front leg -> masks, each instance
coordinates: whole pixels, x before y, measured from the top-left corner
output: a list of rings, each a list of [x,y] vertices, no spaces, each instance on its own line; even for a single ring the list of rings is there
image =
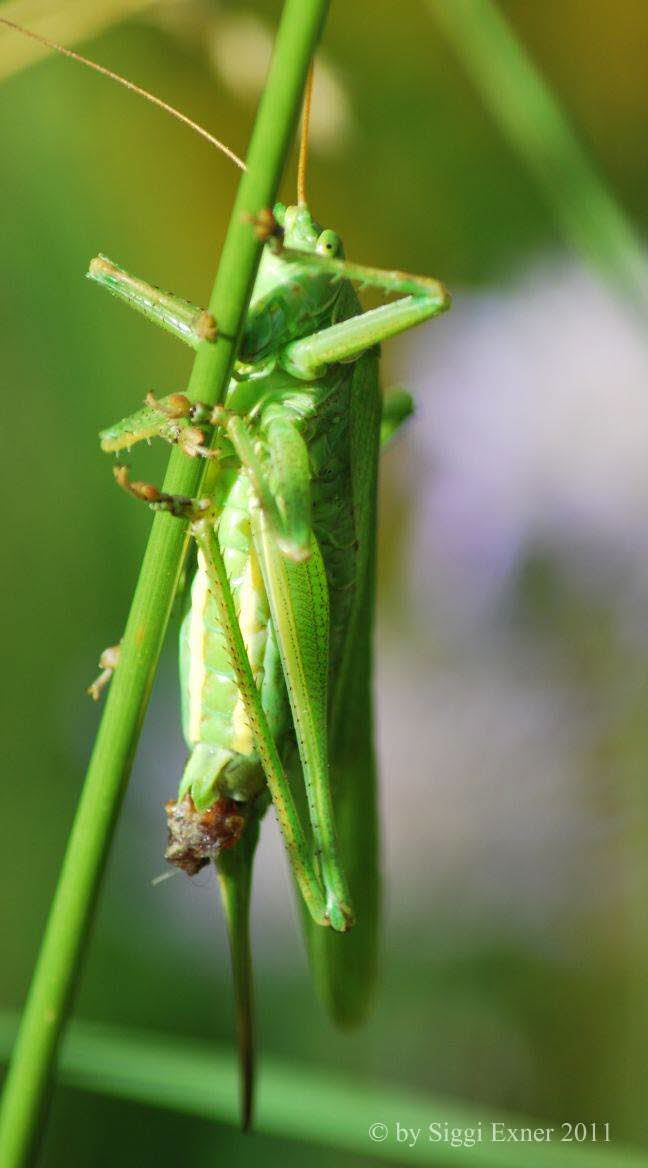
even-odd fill
[[[146,317],[196,350],[203,341],[213,342],[217,336],[216,322],[210,313],[171,293],[166,292],[134,276],[104,256],[99,255],[90,262],[87,276]]]
[[[388,271],[305,252],[284,249],[280,255],[289,262],[311,263],[315,268],[329,273],[335,280],[347,279],[362,286],[378,288],[389,294],[399,294],[401,298],[396,301],[365,312],[288,344],[282,351],[279,363],[290,373],[298,378],[308,380],[322,376],[330,364],[351,360],[380,342],[446,311],[450,305],[450,297],[443,284],[434,279],[397,271]]]

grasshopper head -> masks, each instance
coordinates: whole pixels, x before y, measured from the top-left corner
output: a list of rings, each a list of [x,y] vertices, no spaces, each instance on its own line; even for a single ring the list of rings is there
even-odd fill
[[[307,207],[303,204],[288,206],[278,203],[274,208],[275,218],[284,231],[284,243],[286,247],[298,250],[315,252],[333,258],[344,258],[344,251],[342,241],[336,233],[329,229],[323,229],[311,215]]]

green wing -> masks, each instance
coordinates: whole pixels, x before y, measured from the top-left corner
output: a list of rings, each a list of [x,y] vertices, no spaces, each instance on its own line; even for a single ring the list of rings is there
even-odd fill
[[[376,497],[381,411],[377,359],[372,353],[361,358],[355,365],[352,391],[350,429],[352,484],[358,552],[355,598],[349,622],[342,663],[334,689],[330,719],[330,769],[334,811],[339,847],[355,910],[356,924],[346,935],[313,925],[306,912],[302,914],[311,963],[319,995],[339,1025],[359,1024],[368,1010],[375,976],[378,935],[379,900],[378,841],[372,702],[372,633],[375,584]]]

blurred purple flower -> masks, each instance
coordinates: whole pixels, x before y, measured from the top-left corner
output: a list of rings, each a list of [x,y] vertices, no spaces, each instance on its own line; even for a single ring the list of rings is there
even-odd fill
[[[557,264],[544,266],[506,290],[457,295],[451,314],[431,328],[416,332],[396,353],[400,382],[416,386],[420,410],[410,434],[414,469],[414,590],[421,606],[429,609],[430,578],[436,581],[435,596],[444,616],[469,626],[496,603],[525,553],[536,544],[550,551],[588,588],[597,576],[602,587],[619,568],[627,588],[648,586],[648,344],[643,323],[581,270]]]

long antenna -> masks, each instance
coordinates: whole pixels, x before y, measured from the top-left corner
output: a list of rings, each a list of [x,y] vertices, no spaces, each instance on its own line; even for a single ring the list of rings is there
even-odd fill
[[[314,67],[314,63],[311,59],[305,86],[300,143],[297,180],[297,198],[299,206],[305,206],[307,202],[306,195],[306,179],[308,156],[309,133]]]
[[[4,17],[0,17],[0,23],[96,71],[160,108],[187,126],[227,156],[242,170],[246,170],[245,163],[231,149],[201,126],[160,98],[111,70],[98,64],[82,55]]]

